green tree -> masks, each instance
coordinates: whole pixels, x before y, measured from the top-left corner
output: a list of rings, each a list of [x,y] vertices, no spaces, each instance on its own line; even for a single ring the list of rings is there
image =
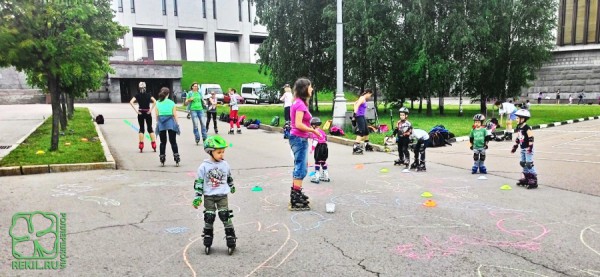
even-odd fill
[[[308,77],[319,90],[333,88],[335,83],[335,35],[331,35],[331,28],[335,28],[335,22],[324,15],[324,9],[328,5],[328,1],[316,0],[297,1],[289,0],[255,0],[258,22],[266,27],[270,34],[256,52],[259,54],[260,72],[266,72],[270,70],[273,85],[280,87],[286,83],[292,83],[299,77]],[[316,94],[312,94],[317,102]]]
[[[4,49],[0,56],[0,66],[11,65],[26,73],[28,82],[51,95],[53,122],[50,151],[58,150],[59,134],[59,121],[63,110],[60,106],[60,93],[64,92],[70,95],[80,95],[83,88],[96,89],[100,83],[100,79],[95,79],[111,70],[108,60],[114,50],[120,47],[116,42],[128,31],[113,20],[114,14],[110,7],[111,2],[107,0],[83,1],[46,1],[24,0],[18,1],[0,0],[0,49]],[[66,89],[76,89],[79,91],[66,91]]]
[[[481,99],[481,112],[485,113],[487,109],[485,103],[488,98],[504,99],[517,96],[521,93],[521,89],[527,86],[528,82],[535,79],[535,73],[551,56],[550,51],[554,45],[552,31],[556,23],[556,3],[552,0],[499,0],[489,1],[481,0],[467,6],[469,16],[476,19],[468,22],[475,38],[470,46],[465,73],[465,86],[469,95]]]

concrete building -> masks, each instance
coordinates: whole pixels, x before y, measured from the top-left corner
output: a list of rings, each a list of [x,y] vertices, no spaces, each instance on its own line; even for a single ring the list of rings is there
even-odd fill
[[[541,91],[545,102],[556,103],[556,92],[560,89],[561,103],[568,103],[569,95],[573,96],[575,104],[578,100],[577,95],[584,93],[584,101],[588,103],[598,103],[600,94],[600,6],[597,0],[559,0],[558,27],[556,34],[556,47],[553,52],[553,59],[542,67],[538,73],[536,81],[524,93],[531,99],[536,99]]]
[[[255,24],[255,6],[248,0],[112,0],[112,9],[116,11],[115,20],[130,30],[119,42],[123,48],[115,52],[110,61],[115,73],[108,74],[104,85],[99,91],[90,93],[85,102],[128,102],[137,90],[137,84],[141,81],[146,81],[148,90],[156,94],[163,85],[178,93],[184,89],[181,84],[182,70],[180,60],[224,62],[255,63],[258,58],[255,53],[259,45],[268,35],[266,27]],[[44,103],[46,99],[39,90],[33,89],[27,85],[25,76],[11,68],[2,68],[0,72],[0,96],[9,103]]]

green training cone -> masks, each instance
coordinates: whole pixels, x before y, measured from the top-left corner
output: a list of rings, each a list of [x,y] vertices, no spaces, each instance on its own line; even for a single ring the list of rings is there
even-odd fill
[[[507,184],[505,184],[499,188],[502,190],[512,190],[512,187]]]
[[[257,192],[262,191],[264,190],[259,186],[255,186],[251,188],[251,191]]]
[[[428,198],[433,196],[430,192],[426,191],[427,192],[423,192],[421,195],[421,197],[423,197]]]

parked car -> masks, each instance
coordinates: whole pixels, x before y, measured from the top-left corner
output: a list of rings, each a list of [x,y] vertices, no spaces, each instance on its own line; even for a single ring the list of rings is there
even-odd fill
[[[266,85],[258,82],[242,84],[241,89],[241,94],[248,104],[251,102],[255,104],[266,103],[273,104],[271,103],[276,103],[279,101],[278,96],[278,92],[274,90],[270,90]]]
[[[235,96],[238,102],[238,104],[245,104],[245,98],[238,94],[235,94]],[[230,101],[230,96],[229,94],[225,94],[223,99],[223,103],[229,103]]]
[[[212,92],[215,92],[217,100],[217,102],[222,103],[224,102],[224,95],[220,85],[218,84],[201,84],[199,90],[202,96],[203,94],[203,99],[205,99],[209,98]]]

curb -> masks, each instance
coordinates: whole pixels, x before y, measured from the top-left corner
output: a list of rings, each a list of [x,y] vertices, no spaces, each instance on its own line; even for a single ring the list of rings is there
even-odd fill
[[[576,119],[557,122],[547,124],[543,124],[531,126],[532,129],[534,130],[538,129],[542,129],[564,125],[582,122],[591,120],[595,120],[600,119],[600,116],[592,116],[594,117],[589,117]],[[469,136],[464,136],[462,137],[457,137],[455,138],[457,142],[462,141],[469,141]]]
[[[542,129],[581,122],[600,119],[600,116],[592,116],[594,117],[589,117],[570,120],[545,124],[536,125],[532,126],[532,129]],[[351,140],[339,137],[328,135],[328,141],[340,144],[351,146],[354,144],[354,140]],[[275,127],[261,124],[259,127],[260,129],[274,132],[278,132],[283,133],[282,127]],[[376,144],[371,144],[376,151],[382,152],[386,152],[384,146]],[[455,142],[469,141],[469,136],[463,136],[459,137],[454,137]],[[390,151],[387,152],[393,152],[397,150],[397,145],[389,146]]]
[[[94,121],[95,128],[101,143],[105,156],[106,162],[89,163],[67,164],[32,165],[4,167],[0,167],[0,177],[5,176],[25,175],[34,174],[79,171],[96,170],[115,169],[117,168],[116,163],[111,153],[100,129],[97,123]],[[26,135],[17,142],[9,151],[9,153],[15,148],[17,147],[46,121],[44,120],[34,128]],[[88,109],[92,118],[95,118],[90,109]]]

